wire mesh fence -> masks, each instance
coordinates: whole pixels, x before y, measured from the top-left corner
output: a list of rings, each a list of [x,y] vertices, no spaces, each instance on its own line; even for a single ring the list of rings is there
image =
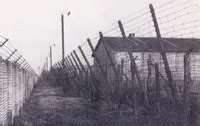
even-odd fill
[[[107,103],[107,105],[117,105],[119,109],[122,104],[125,104],[132,108],[134,113],[135,119],[140,119],[146,115],[150,115],[153,117],[157,115],[168,114],[171,112],[176,114],[172,116],[164,117],[160,116],[158,117],[160,121],[171,119],[176,121],[170,123],[177,125],[190,122],[188,113],[194,111],[190,104],[196,104],[193,99],[197,98],[199,90],[199,71],[200,66],[199,61],[200,55],[199,51],[200,47],[199,30],[200,18],[197,14],[199,11],[199,7],[189,2],[184,3],[168,4],[154,7],[150,4],[150,9],[146,8],[132,16],[111,25],[108,30],[101,32],[91,39],[89,38],[80,46],[65,58],[66,59],[55,64],[52,69],[52,73],[63,87],[64,92],[69,96],[81,96],[89,99],[95,105],[94,108],[99,111],[103,102]],[[184,119],[179,119],[182,114]],[[162,121],[157,124],[162,124]],[[178,111],[180,107],[182,110]]]

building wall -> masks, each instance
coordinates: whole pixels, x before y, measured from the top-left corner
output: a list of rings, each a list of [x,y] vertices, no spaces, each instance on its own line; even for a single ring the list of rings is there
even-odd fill
[[[167,78],[163,61],[161,54],[158,52],[132,52],[133,56],[136,58],[136,62],[137,66],[142,78],[142,80],[146,81],[148,76],[148,67],[147,60],[151,59],[152,64],[158,63],[160,72],[164,78]],[[184,82],[184,56],[186,52],[180,53],[182,52],[168,52],[170,53],[166,53],[171,72],[172,72],[173,79],[177,82],[177,87],[180,83],[181,86]],[[109,48],[109,52],[116,67],[119,74],[123,71],[123,73],[127,76],[129,80],[131,80],[131,76],[130,59],[128,53],[124,51],[114,51],[108,47]],[[108,81],[113,86],[116,82],[116,76],[114,72],[109,59],[106,53],[104,45],[101,42],[98,49],[95,53],[98,58],[100,61],[100,63],[104,70],[106,74]],[[191,53],[190,56],[190,65],[192,81],[193,81],[192,90],[196,92],[200,90],[199,81],[200,83],[200,53]],[[104,80],[104,79],[97,64],[96,60],[94,60],[95,76],[100,80]],[[150,68],[152,74],[151,77],[153,80],[155,77],[155,69],[152,65]],[[121,69],[122,64],[123,62],[123,69]]]
[[[151,61],[153,64],[158,63],[159,65],[159,70],[163,77],[166,78],[167,78],[163,61],[161,54],[158,52],[135,52],[133,53],[132,53],[134,57],[138,57],[136,59],[136,63],[140,74],[142,79],[142,80],[146,81],[148,76],[148,67],[147,60],[151,59]],[[166,53],[167,55],[168,62],[171,70],[173,79],[177,82],[177,87],[180,83],[181,86],[184,82],[183,83],[184,77],[184,57],[185,53],[179,53],[169,52],[171,53]],[[192,90],[193,91],[200,91],[200,85],[199,87],[200,77],[200,53],[191,53],[190,56],[190,61],[191,77],[193,81]],[[115,57],[116,65],[122,65],[121,63],[122,59],[124,61],[124,65],[123,70],[124,73],[130,80],[131,78],[130,59],[128,53],[126,52],[119,51],[115,52]],[[151,78],[155,78],[155,70],[153,66],[150,67],[152,73]]]
[[[195,92],[199,92],[200,90],[200,53],[191,53],[190,58],[190,64],[191,68],[190,66],[191,71],[192,81],[193,81],[192,90]]]

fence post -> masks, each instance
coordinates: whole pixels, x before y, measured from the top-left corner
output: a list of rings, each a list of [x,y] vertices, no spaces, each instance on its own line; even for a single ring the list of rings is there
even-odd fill
[[[160,114],[160,81],[159,72],[159,68],[157,63],[155,63],[155,74],[156,88],[156,96],[157,106],[157,110]]]
[[[152,72],[152,63],[151,54],[149,54],[149,59],[147,61],[148,72],[147,83],[147,87],[149,86],[149,82],[151,85],[152,78],[151,80]]]
[[[118,88],[119,84],[119,75],[116,67],[112,59],[112,57],[107,46],[105,42],[104,37],[102,32],[99,32],[100,38],[101,40],[102,38],[102,42],[103,44],[107,55],[112,67],[117,80],[118,85],[117,86]]]
[[[66,64],[68,64],[68,68],[70,69],[72,75],[74,75],[75,70],[72,64],[69,60],[67,56],[65,59]]]
[[[190,63],[190,54],[192,50],[190,49],[184,56],[184,86],[183,93],[184,101],[186,102],[188,98],[190,87],[192,78],[191,80],[191,76]]]
[[[93,106],[95,107],[95,110],[96,108],[98,112],[99,108],[100,96],[100,91],[99,86],[100,88],[99,83],[99,79],[98,81],[94,74],[92,70],[92,68],[89,62],[82,49],[79,45],[78,47],[88,67],[92,76],[93,80],[93,85],[90,85],[93,87],[94,85],[95,90],[94,93],[92,89],[92,95],[93,93],[92,100],[91,98],[92,102],[93,102],[97,105]]]
[[[72,60],[71,61],[71,57],[68,55],[69,62],[71,63],[72,67],[72,68],[74,71],[75,76],[79,77],[78,76],[78,74],[75,66]]]
[[[105,42],[104,37],[102,32],[99,32],[100,38],[102,40],[102,44],[103,44],[105,50],[109,60],[112,68],[113,68],[114,74],[116,77],[116,82],[117,80],[116,84],[117,82],[116,90],[117,96],[116,96],[120,107],[120,102],[119,104],[120,100],[119,95],[120,91],[119,93],[120,79],[120,77],[114,62],[112,59],[112,57],[110,53],[106,43]]]
[[[93,56],[96,61],[98,67],[100,71],[100,72],[104,78],[105,80],[105,84],[104,85],[107,91],[106,94],[107,92],[107,99],[109,104],[110,104],[110,100],[109,91],[111,89],[109,84],[106,72],[104,70],[102,64],[101,66],[101,62],[97,56],[96,56],[94,47],[93,46],[90,39],[88,38],[87,40],[92,52],[92,54]]]
[[[74,56],[73,57],[73,53],[71,53],[71,56],[80,74],[81,73],[82,74],[81,68],[79,66]]]
[[[68,55],[69,62],[71,63],[72,67],[74,70],[74,75],[77,80],[78,81],[75,81],[74,85],[77,86],[76,89],[78,88],[77,93],[78,97],[80,94],[80,89],[79,85],[81,85],[78,83],[81,83],[81,79],[79,75],[73,62],[72,61],[70,56]]]
[[[64,58],[62,64],[65,74],[69,74],[68,69],[65,63],[65,59]]]
[[[66,60],[67,56],[64,60],[64,64],[67,70],[68,70],[69,76],[73,77],[72,76],[72,72],[73,73],[70,68],[70,66],[67,62]]]
[[[167,58],[167,56],[165,52],[164,47],[162,40],[160,31],[156,16],[154,9],[152,4],[149,5],[149,6],[151,13],[153,21],[157,36],[160,46],[161,50],[160,49],[163,60],[165,68],[165,70],[169,83],[169,87],[171,88],[171,92],[173,100],[175,100],[176,102],[177,96],[176,85],[173,85],[176,83],[173,83],[173,80],[171,72]]]
[[[84,72],[85,76],[87,74],[85,69],[82,63],[77,54],[75,50],[73,52],[75,56],[81,67],[83,72]]]
[[[15,53],[16,51],[17,53],[17,49],[15,49],[6,60],[7,62]]]
[[[100,38],[101,40],[102,38],[102,42],[104,46],[105,50],[109,60],[110,60],[111,65],[113,69],[115,75],[116,75],[118,81],[119,83],[119,77],[117,69],[113,61],[108,48],[106,44],[105,43],[104,37],[102,32],[99,32]]]
[[[88,67],[91,73],[94,75],[92,69],[92,68],[89,62],[82,49],[79,45],[78,47],[79,49]]]
[[[139,71],[137,65],[135,61],[135,58],[133,57],[131,49],[127,40],[127,39],[123,26],[121,21],[118,21],[119,26],[124,42],[125,42],[128,53],[131,63],[131,67],[134,67],[131,69],[135,71],[134,72],[137,78],[140,88],[143,89],[141,83],[141,79]]]
[[[95,54],[95,51],[93,46],[89,38],[87,40],[92,52],[94,57],[97,62],[97,64],[105,80],[106,79],[107,81],[107,77],[102,65],[99,63],[101,62]]]

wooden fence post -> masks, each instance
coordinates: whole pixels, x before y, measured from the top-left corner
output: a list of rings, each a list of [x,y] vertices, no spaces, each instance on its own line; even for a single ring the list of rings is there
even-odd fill
[[[75,50],[73,52],[75,56],[75,57],[77,60],[84,74],[82,74],[83,76],[83,80],[85,77],[84,83],[85,81],[84,86],[86,86],[82,88],[84,88],[83,95],[84,93],[87,97],[90,91],[88,88],[89,83],[88,79],[89,81],[88,74],[88,73],[82,63],[80,59]]]
[[[71,53],[71,56],[79,72],[79,74],[82,74],[82,71],[75,58],[73,55],[73,53]]]
[[[100,72],[104,78],[106,80],[102,80],[106,82],[105,83],[103,86],[106,86],[103,88],[106,88],[106,92],[107,98],[106,100],[108,100],[108,104],[110,104],[110,94],[109,93],[111,92],[109,92],[111,88],[110,87],[107,76],[106,72],[104,70],[102,64],[101,66],[101,62],[95,53],[95,50],[92,44],[90,39],[88,38],[87,40],[92,52],[93,56],[96,61],[98,67],[100,71]]]
[[[151,79],[152,75],[152,64],[151,55],[150,53],[149,58],[147,61],[148,72],[147,83],[147,91],[149,87],[149,84],[152,84],[152,77]]]
[[[66,60],[63,60],[61,64],[63,68],[64,73],[69,75],[70,74],[64,61]]]
[[[128,53],[131,63],[132,70],[134,70],[134,72],[137,78],[140,88],[143,90],[141,83],[141,79],[139,71],[136,63],[134,58],[132,54],[131,47],[130,47],[128,42],[127,39],[123,26],[121,21],[118,21],[119,27],[124,41],[127,49]]]
[[[94,86],[95,90],[96,91],[91,93],[94,93],[91,100],[97,104],[97,106],[95,106],[95,109],[99,110],[100,95],[100,91],[99,86],[100,88],[99,83],[99,79],[98,81],[94,74],[92,70],[92,68],[88,60],[87,59],[87,58],[84,53],[81,47],[79,45],[78,47],[87,65],[89,69],[91,74],[94,81],[93,80],[93,85],[91,86]]]
[[[84,72],[85,76],[87,74],[85,69],[82,63],[77,54],[75,50],[73,52],[75,56],[81,67],[83,72]]]
[[[192,81],[191,77],[190,62],[190,54],[192,51],[192,49],[190,49],[184,56],[184,82],[183,97],[185,102],[188,98],[188,97],[190,90],[191,81]]]
[[[101,62],[96,55],[95,52],[94,48],[89,38],[87,40],[92,52],[94,57],[97,62],[97,64],[104,78],[107,80],[107,77],[102,65],[99,63]]]
[[[159,68],[157,63],[155,63],[155,76],[156,86],[155,84],[156,88],[156,96],[157,106],[157,110],[160,114],[160,88],[161,90],[160,85],[160,81],[159,72]]]
[[[81,46],[78,46],[79,49],[88,67],[91,73],[94,75],[93,70],[92,72],[92,68],[89,62],[82,49]]]
[[[78,74],[75,66],[70,56],[68,56],[69,62],[71,63],[72,67],[72,68],[74,71],[75,76],[79,77],[78,76]]]
[[[102,32],[99,32],[100,38],[102,40],[102,44],[103,44],[105,50],[109,60],[112,68],[115,76],[116,76],[116,82],[117,86],[116,84],[116,90],[117,96],[114,97],[117,97],[117,102],[119,103],[118,105],[119,107],[121,103],[120,102],[120,95],[119,97],[120,91],[119,93],[120,89],[119,90],[120,82],[120,77],[118,71],[114,62],[112,59],[112,57],[106,43],[105,42],[104,37]]]
[[[68,66],[72,74],[74,74],[74,70],[73,66],[69,60],[67,56],[65,59],[65,63],[69,65]]]
[[[160,46],[161,50],[160,49],[163,60],[165,68],[165,70],[169,83],[169,87],[171,88],[171,92],[173,100],[175,100],[176,102],[177,98],[177,94],[176,87],[175,83],[173,83],[173,80],[171,72],[167,58],[167,56],[165,52],[164,47],[162,40],[160,31],[156,16],[154,9],[152,4],[149,5],[149,6],[151,13],[153,21],[157,36]]]
[[[64,62],[65,65],[68,71],[70,76],[72,77],[73,71],[71,70],[71,66],[70,65],[67,61],[67,57],[65,57]]]
[[[109,60],[110,60],[111,65],[113,69],[115,75],[117,79],[118,84],[119,82],[119,75],[116,67],[115,64],[112,59],[111,55],[107,46],[105,42],[104,37],[102,32],[99,32],[100,38],[101,40],[102,38],[102,42],[104,46],[105,50]]]
[[[64,63],[63,63],[67,72],[69,77],[71,77],[71,73],[72,73],[70,69],[70,68],[66,62],[66,57],[64,60]]]

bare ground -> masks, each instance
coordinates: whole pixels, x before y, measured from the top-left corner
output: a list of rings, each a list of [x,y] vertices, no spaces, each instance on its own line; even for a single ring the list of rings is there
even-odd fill
[[[54,87],[49,85],[44,82],[42,83],[37,85],[33,92],[31,97],[30,100],[26,102],[22,111],[21,111],[19,116],[15,118],[14,125],[17,126],[130,126],[134,126],[133,117],[131,112],[127,111],[128,109],[126,108],[124,113],[123,114],[123,109],[120,113],[117,109],[102,109],[101,112],[96,112],[96,111],[92,109],[91,105],[87,100],[80,98],[65,97],[62,93],[62,88],[60,87]]]

